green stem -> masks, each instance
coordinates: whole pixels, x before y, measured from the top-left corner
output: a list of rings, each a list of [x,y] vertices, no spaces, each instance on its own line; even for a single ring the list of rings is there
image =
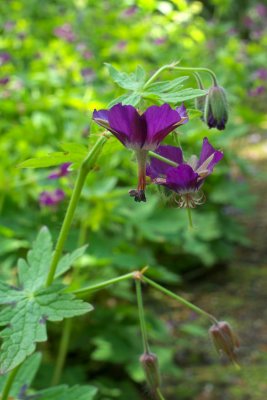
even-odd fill
[[[111,279],[100,283],[76,290],[71,292],[72,293],[79,296],[83,296],[91,293],[95,291],[119,282],[126,280],[130,278],[133,278],[134,274],[134,272],[132,272],[127,274],[126,274],[116,278],[113,278]]]
[[[190,228],[194,229],[193,228],[193,224],[192,215],[191,208],[189,207],[187,207],[187,211],[189,222],[189,224]]]
[[[200,89],[203,90],[204,90],[204,86],[201,79],[200,75],[196,72],[193,73],[193,74],[197,82]]]
[[[57,356],[56,364],[52,380],[52,385],[57,385],[60,381],[61,376],[62,372],[65,362],[68,350],[69,342],[73,325],[73,320],[71,319],[66,319],[64,322],[63,330],[59,347],[58,358]]]
[[[157,389],[157,393],[159,400],[165,400],[165,399],[162,394],[159,388]]]
[[[136,279],[136,291],[138,308],[140,324],[141,331],[143,344],[145,354],[150,352],[148,341],[146,326],[145,319],[144,309],[143,305],[142,294],[141,281],[138,279]]]
[[[148,153],[150,157],[153,157],[159,159],[159,160],[164,162],[174,167],[177,167],[178,165],[179,164],[162,156],[158,154],[151,151],[148,152]]]
[[[162,292],[168,296],[173,298],[179,302],[192,310],[197,313],[207,318],[213,322],[211,323],[218,323],[218,322],[215,317],[198,307],[193,304],[192,303],[177,295],[165,288],[156,283],[143,275],[142,279],[149,284],[158,290]]]
[[[1,398],[1,400],[8,400],[9,396],[9,393],[15,378],[21,365],[22,364],[20,364],[12,370],[9,374],[4,386]]]
[[[167,65],[165,65],[157,70],[150,78],[145,84],[143,87],[143,89],[147,88],[147,86],[149,86],[158,76],[161,72],[167,69],[174,68],[179,62],[180,61]]]
[[[217,78],[214,72],[211,70],[207,68],[203,68],[201,67],[197,68],[191,67],[179,67],[173,66],[175,67],[171,67],[175,70],[186,71],[190,71],[194,72],[196,71],[209,73],[210,74],[213,81],[214,85],[218,86],[218,83]]]
[[[83,162],[79,170],[78,176],[75,184],[67,211],[59,234],[55,250],[47,277],[46,286],[50,286],[52,283],[55,275],[58,262],[61,257],[64,245],[69,232],[69,231],[77,205],[84,183],[88,173],[92,168],[97,158],[101,151],[103,146],[106,141],[108,136],[102,135],[98,140],[86,158]]]

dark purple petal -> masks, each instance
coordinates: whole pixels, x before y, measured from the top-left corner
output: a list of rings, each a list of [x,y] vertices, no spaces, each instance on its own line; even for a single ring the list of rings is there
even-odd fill
[[[189,119],[188,116],[186,108],[183,103],[182,105],[176,108],[176,110],[179,114],[181,118],[184,118],[183,124],[187,122],[188,122]]]
[[[65,195],[64,191],[60,189],[57,189],[51,192],[45,191],[40,194],[39,199],[39,203],[44,206],[50,206],[52,207],[56,205],[64,199]]]
[[[126,146],[130,148],[137,149],[142,148],[146,138],[146,128],[145,121],[143,121],[141,117],[133,106],[129,105],[116,104],[109,110],[108,117],[109,124],[111,132]]]
[[[69,171],[68,169],[71,164],[72,163],[63,163],[58,170],[54,172],[48,176],[48,179],[57,179],[64,176],[68,175]]]
[[[142,116],[142,119],[146,121],[147,133],[146,140],[144,144],[144,148],[151,150],[155,149],[159,144],[170,132],[174,130],[181,120],[181,117],[179,113],[171,108],[168,104],[164,104],[161,106],[152,106],[148,108]]]
[[[167,173],[166,182],[165,186],[178,193],[185,193],[194,191],[198,190],[199,186],[198,180],[199,176],[192,168],[192,167],[186,164],[182,164],[175,168],[169,168]]]
[[[196,169],[201,168],[202,165],[210,158],[211,158],[209,163],[205,166],[205,169],[209,170],[211,172],[216,164],[223,158],[223,153],[214,149],[212,145],[209,142],[207,138],[204,138],[201,152],[200,156]]]
[[[178,164],[182,164],[183,160],[183,156],[181,148],[168,145],[162,145],[157,148],[155,152],[156,153],[168,159],[177,163]],[[146,173],[151,179],[155,179],[157,177],[166,175],[167,171],[170,167],[170,165],[151,156],[150,163],[147,167],[147,169]]]
[[[108,118],[109,110],[105,110],[104,109],[97,111],[98,110],[94,110],[92,118],[95,122],[106,129],[110,130],[110,128]]]

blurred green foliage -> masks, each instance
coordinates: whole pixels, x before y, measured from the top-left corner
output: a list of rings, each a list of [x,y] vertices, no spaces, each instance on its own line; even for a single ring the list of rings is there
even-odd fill
[[[179,60],[183,66],[208,67],[215,71],[222,86],[226,87],[230,103],[230,121],[225,132],[210,130],[196,117],[179,131],[179,141],[186,154],[198,154],[203,136],[208,136],[214,147],[223,149],[225,153],[224,162],[207,181],[204,188],[208,201],[193,213],[195,229],[189,231],[186,212],[168,204],[155,188],[148,189],[148,204],[135,204],[126,193],[136,182],[136,167],[131,153],[113,138],[109,140],[94,172],[89,175],[77,212],[66,250],[71,250],[89,241],[88,251],[77,264],[74,287],[96,282],[149,265],[151,277],[171,285],[179,283],[182,275],[198,269],[220,265],[230,260],[236,244],[247,244],[247,239],[235,216],[250,211],[253,198],[248,192],[246,176],[250,171],[249,165],[237,155],[236,146],[240,138],[256,131],[263,132],[267,125],[263,104],[266,100],[267,84],[255,75],[256,70],[265,67],[266,25],[261,20],[265,17],[257,11],[258,2],[227,0],[194,1],[178,0],[161,1],[151,0],[105,0],[98,2],[91,0],[55,0],[44,2],[36,0],[11,0],[0,4],[0,79],[8,81],[0,84],[0,145],[1,159],[0,180],[1,238],[0,253],[3,276],[9,278],[15,270],[17,255],[24,255],[39,228],[45,224],[51,229],[54,239],[58,233],[75,178],[75,164],[71,174],[56,181],[47,180],[50,170],[19,169],[15,167],[28,158],[46,156],[49,152],[60,151],[62,143],[76,143],[88,147],[88,135],[92,143],[100,129],[91,123],[90,115],[93,109],[105,107],[125,92],[114,84],[104,63],[110,63],[120,71],[133,72],[140,64],[148,75],[164,64]],[[73,367],[67,366],[63,382],[77,383],[86,381],[86,374],[93,370],[93,381],[100,387],[101,399],[123,399],[128,392],[127,400],[140,398],[136,384],[143,379],[137,358],[141,351],[134,298],[127,282],[95,296],[94,300],[98,305],[98,314],[81,326],[75,327],[70,352],[77,355]],[[178,374],[172,363],[173,346],[163,346],[170,339],[165,322],[151,317],[150,332],[164,370],[168,374]],[[40,192],[59,187],[66,192],[66,200],[56,208],[40,207],[38,200]],[[54,329],[54,341],[48,351],[43,365],[51,365],[58,344],[60,327]],[[183,75],[168,71],[163,73],[162,79],[173,79]],[[247,95],[262,85],[266,90],[254,97]],[[40,372],[42,388],[48,378],[44,369]],[[184,102],[189,109],[194,109],[194,102],[190,100]],[[114,379],[108,378],[107,369],[112,367]],[[189,87],[196,87],[191,75],[188,80]],[[90,340],[85,330],[88,323],[90,327]],[[203,75],[206,88],[211,84]],[[171,137],[165,142],[174,142],[176,137]],[[3,54],[8,54],[9,59],[5,61]]]

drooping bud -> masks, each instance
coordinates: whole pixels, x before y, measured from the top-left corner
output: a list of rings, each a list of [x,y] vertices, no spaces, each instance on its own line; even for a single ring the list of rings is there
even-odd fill
[[[240,345],[239,340],[237,336],[228,322],[221,321],[211,326],[209,330],[210,335],[213,343],[216,349],[220,354],[224,353],[232,362],[236,363],[236,351]]]
[[[155,353],[146,352],[145,353],[141,355],[140,360],[144,370],[146,378],[146,380],[152,393],[156,393],[158,388],[160,387],[160,380],[161,382],[159,367],[158,358]]]
[[[216,127],[219,130],[224,130],[226,123],[228,119],[228,104],[225,91],[221,86],[213,85],[209,90],[206,98],[204,112],[204,120],[210,128]]]

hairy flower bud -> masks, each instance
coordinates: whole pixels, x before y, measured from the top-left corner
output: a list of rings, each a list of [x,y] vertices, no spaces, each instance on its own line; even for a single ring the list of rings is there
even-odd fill
[[[214,345],[216,349],[219,353],[224,353],[231,361],[236,362],[236,351],[240,345],[237,335],[233,332],[232,328],[229,323],[224,321],[221,321],[211,326],[209,330],[210,335]]]
[[[140,361],[143,367],[146,377],[147,382],[152,392],[156,392],[160,385],[160,380],[161,382],[160,376],[158,360],[158,358],[154,353],[146,352],[140,356]]]
[[[219,86],[215,85],[210,88],[206,97],[204,113],[204,120],[210,128],[216,127],[219,130],[224,130],[226,123],[228,119],[228,105],[225,90]]]

